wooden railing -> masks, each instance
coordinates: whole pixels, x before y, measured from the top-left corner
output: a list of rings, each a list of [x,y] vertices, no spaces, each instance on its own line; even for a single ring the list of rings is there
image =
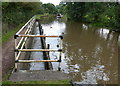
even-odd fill
[[[51,35],[53,36],[43,35],[31,35],[31,32],[33,28],[34,30],[34,26],[36,22],[36,16],[32,17],[18,32],[14,35],[15,43],[15,71],[16,71],[18,67],[18,63],[22,63],[37,62],[61,62],[62,52],[62,42],[63,36],[59,35],[61,36]],[[60,45],[60,49],[56,50],[58,49],[24,49],[24,45],[25,45],[28,38],[30,38],[31,37],[59,37],[61,41]],[[45,60],[19,60],[20,56],[22,52],[44,52],[42,51],[50,52],[54,52],[52,51],[59,52],[60,52],[59,59],[57,60],[49,60],[51,59]]]

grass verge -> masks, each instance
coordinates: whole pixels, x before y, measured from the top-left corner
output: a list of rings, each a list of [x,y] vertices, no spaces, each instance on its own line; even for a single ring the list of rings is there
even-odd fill
[[[42,17],[48,16],[50,14],[47,13],[45,14],[40,14],[36,15],[36,19],[38,20]]]
[[[66,79],[67,80],[60,80],[56,81],[58,80],[54,81],[23,81],[17,82],[7,81],[3,81],[2,84],[4,85],[9,84],[69,84],[70,86],[70,80]],[[11,85],[11,86],[12,86],[13,85]]]
[[[2,36],[2,41],[1,41],[3,44],[9,40],[10,40],[11,37],[25,24],[23,23],[21,24],[16,28],[11,30],[10,30],[6,33],[3,35]]]
[[[43,17],[52,17],[56,15],[46,13],[44,14],[38,14],[36,15],[36,19],[39,20]]]

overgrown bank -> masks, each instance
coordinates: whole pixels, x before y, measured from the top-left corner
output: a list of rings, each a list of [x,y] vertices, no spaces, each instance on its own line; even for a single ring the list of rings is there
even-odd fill
[[[61,2],[58,7],[59,10],[62,14],[67,15],[68,20],[79,21],[88,23],[94,25],[92,26],[103,27],[110,28],[111,30],[120,31],[120,23],[119,25],[120,19],[120,4],[117,2],[103,2],[105,3],[101,2],[66,2],[68,3]]]
[[[15,30],[9,30],[7,31],[9,32],[5,33],[4,34],[2,37],[2,42],[3,44],[12,38],[15,33],[24,25],[24,24],[25,23],[21,24],[17,27],[13,29]]]
[[[26,22],[33,16],[37,14],[43,15],[47,15],[45,14],[49,15],[49,14],[53,15],[57,13],[57,10],[54,5],[50,3],[46,4],[42,4],[42,2],[2,2],[2,32],[3,36],[2,41],[3,43],[10,39],[12,35],[14,35],[15,32]]]

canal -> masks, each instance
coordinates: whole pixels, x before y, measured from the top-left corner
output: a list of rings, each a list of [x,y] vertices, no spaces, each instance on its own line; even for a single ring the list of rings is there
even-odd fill
[[[118,82],[118,43],[120,43],[120,37],[118,32],[112,32],[108,29],[104,28],[94,28],[87,24],[86,24],[79,22],[75,22],[71,21],[67,22],[63,22],[62,20],[52,19],[54,20],[48,19],[43,19],[43,21],[41,21],[42,26],[44,30],[44,34],[49,35],[64,35],[64,38],[62,47],[63,47],[62,61],[60,64],[61,68],[61,72],[62,71],[68,74],[72,77],[74,81],[83,84],[117,84]],[[49,44],[51,49],[58,49],[57,45],[59,44],[59,39],[57,38],[46,38],[46,43]],[[50,54],[50,59],[54,59],[54,60],[58,58],[57,55],[60,53],[52,52]],[[53,70],[58,70],[58,64],[57,62],[53,62],[52,64],[53,66]]]

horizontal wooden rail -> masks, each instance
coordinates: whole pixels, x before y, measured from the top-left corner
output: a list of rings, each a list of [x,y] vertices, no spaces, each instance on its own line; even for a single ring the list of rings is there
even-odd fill
[[[21,54],[21,50],[20,53],[19,51],[16,57],[15,56],[16,60],[18,60]],[[25,44],[25,42],[23,42],[21,49],[23,49],[23,48]]]
[[[17,50],[24,39],[24,37],[22,37],[18,43],[18,46],[17,44],[16,48]],[[31,27],[30,29],[28,28],[25,32],[26,35],[28,33],[29,34],[31,30]]]
[[[27,51],[25,52],[29,51],[27,52],[34,51],[32,52],[37,51],[51,51],[55,52],[53,51],[59,52],[63,50],[61,49],[19,49],[15,51],[24,51],[22,52]]]
[[[20,35],[20,34],[16,36],[21,37],[61,37],[61,36],[49,35],[51,36],[43,35]]]
[[[19,63],[24,63],[37,62],[59,62],[59,60],[17,60],[14,62]]]
[[[27,37],[26,37],[21,47],[22,50],[27,40]],[[21,52],[22,51],[18,52],[17,57],[16,55],[16,60],[18,60],[20,56]]]
[[[42,35],[44,34],[36,35],[32,35],[31,30],[32,32],[33,27],[36,22],[36,16],[32,17],[18,32],[14,35],[15,41],[15,69],[19,68],[18,67],[18,65],[17,67],[18,63],[24,63],[39,62],[59,62],[59,66],[60,65],[62,54],[62,42],[63,36],[61,35]],[[45,37],[43,38],[48,37],[54,37],[52,38],[57,37],[55,38],[59,37],[61,39],[60,46],[59,48],[61,49],[45,49],[47,48],[41,49],[23,49],[27,41],[28,38],[29,40],[29,37]],[[52,52],[59,52],[60,54],[59,53],[59,58],[55,60],[54,60],[47,59],[51,57],[47,56],[44,57],[48,57],[44,60],[39,60],[35,59],[31,60],[27,59],[29,60],[26,60],[22,59],[24,60],[20,59],[22,60],[19,59],[21,55],[22,52],[40,52],[43,51],[41,52],[46,51],[43,53]],[[17,39],[18,37],[22,39]],[[19,40],[19,42],[16,41]]]

